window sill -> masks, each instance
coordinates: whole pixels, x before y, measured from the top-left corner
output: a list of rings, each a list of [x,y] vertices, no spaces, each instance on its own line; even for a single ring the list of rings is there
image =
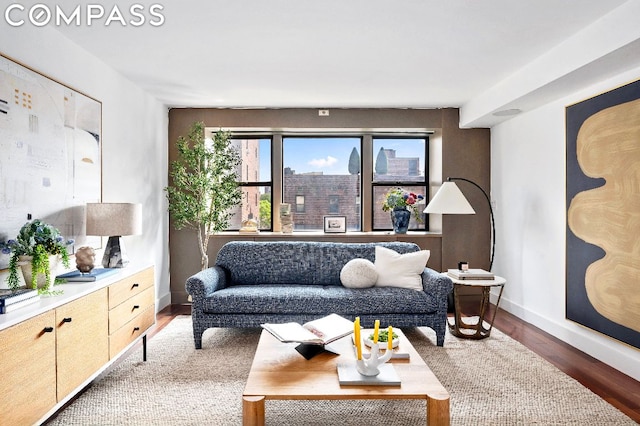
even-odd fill
[[[260,239],[278,238],[307,239],[321,238],[350,239],[358,238],[369,239],[378,239],[388,237],[392,237],[399,240],[415,238],[442,238],[442,233],[419,231],[410,231],[405,234],[396,234],[391,231],[378,231],[362,232],[358,231],[342,233],[325,233],[321,231],[296,231],[292,233],[272,232],[263,231],[258,233],[241,233],[237,231],[225,231],[211,236],[212,238],[221,237],[244,237]]]

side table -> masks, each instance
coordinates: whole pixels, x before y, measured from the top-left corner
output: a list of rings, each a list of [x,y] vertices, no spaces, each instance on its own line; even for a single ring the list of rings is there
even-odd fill
[[[497,311],[506,280],[496,275],[493,280],[459,280],[447,275],[453,282],[454,286],[453,290],[454,306],[454,322],[452,323],[448,320],[449,331],[455,336],[463,338],[476,339],[481,339],[489,337]],[[480,287],[482,291],[479,316],[477,323],[464,322],[461,316],[461,311],[458,294],[459,289],[463,287]],[[501,287],[493,314],[489,321],[485,321],[485,316],[487,313],[490,302],[490,291],[492,287]]]

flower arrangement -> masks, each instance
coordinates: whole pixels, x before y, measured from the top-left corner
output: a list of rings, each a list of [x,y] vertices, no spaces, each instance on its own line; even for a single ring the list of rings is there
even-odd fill
[[[387,192],[382,207],[383,211],[390,211],[396,209],[410,209],[418,222],[422,221],[419,210],[416,205],[425,199],[423,195],[406,191],[400,188],[394,188]]]
[[[23,225],[16,239],[9,240],[1,246],[3,253],[11,252],[11,256],[9,264],[10,273],[7,281],[10,288],[15,290],[19,287],[20,282],[17,270],[20,265],[20,256],[31,256],[32,275],[31,282],[26,284],[32,288],[37,288],[37,278],[40,274],[44,275],[46,283],[41,292],[48,292],[48,284],[50,281],[49,256],[54,255],[60,255],[64,266],[69,268],[69,256],[67,250],[67,246],[73,244],[73,240],[64,240],[58,229],[37,219]]]

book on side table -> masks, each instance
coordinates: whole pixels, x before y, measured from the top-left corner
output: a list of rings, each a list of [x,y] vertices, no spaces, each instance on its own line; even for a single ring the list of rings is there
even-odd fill
[[[279,324],[274,324],[266,323],[260,325],[266,330],[280,341],[284,343],[302,343],[296,348],[305,358],[309,359],[319,353],[326,351],[332,352],[330,348],[326,348],[328,344],[350,334],[354,331],[354,326],[353,322],[336,314],[330,314],[330,315],[302,324],[292,322]]]
[[[451,277],[460,280],[493,280],[495,277],[493,273],[480,269],[469,269],[464,271],[457,269],[448,269],[447,274]]]

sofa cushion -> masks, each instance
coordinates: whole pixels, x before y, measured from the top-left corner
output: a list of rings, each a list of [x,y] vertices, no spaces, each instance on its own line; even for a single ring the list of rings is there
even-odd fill
[[[361,259],[353,259],[346,263],[342,269],[340,275],[340,279],[343,285],[344,286],[350,288],[365,288],[374,286],[377,280],[378,274],[375,265],[370,261],[366,259]]]
[[[266,285],[233,286],[217,291],[203,300],[203,309],[204,313],[227,314],[298,314],[302,312],[313,315],[325,315],[333,312],[341,315],[396,314],[429,314],[436,311],[437,301],[433,295],[395,287],[352,289],[340,286],[278,285]]]
[[[426,250],[416,252],[401,254],[384,247],[378,246],[375,250],[375,267],[378,272],[378,276],[375,287],[397,287],[421,291],[423,290],[421,274],[424,270],[430,255],[430,251]]]

